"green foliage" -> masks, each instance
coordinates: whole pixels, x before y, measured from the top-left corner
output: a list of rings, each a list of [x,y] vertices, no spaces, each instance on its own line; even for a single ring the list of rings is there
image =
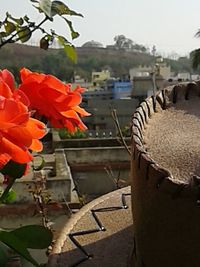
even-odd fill
[[[125,74],[128,74],[130,68],[136,67],[140,65],[151,65],[155,60],[153,56],[146,53],[131,52],[127,52],[123,50],[111,49],[103,49],[93,48],[93,49],[81,47],[76,49],[77,53],[77,64],[74,64],[70,59],[66,57],[63,49],[49,49],[48,53],[46,53],[42,50],[36,47],[32,47],[16,44],[11,44],[0,49],[0,68],[7,68],[13,72],[16,78],[18,78],[18,72],[22,65],[34,71],[48,73],[54,75],[64,81],[71,82],[75,73],[83,78],[87,80],[91,80],[91,75],[92,71],[100,71],[104,68],[109,67],[111,71],[111,75],[117,77],[121,77]],[[181,57],[179,60],[164,59],[171,67],[172,71],[176,73],[179,71],[186,72],[191,70],[191,59]],[[11,57],[13,61],[9,61]]]
[[[24,258],[30,262],[35,266],[37,266],[39,267],[39,264],[33,259],[28,250],[24,244],[20,239],[10,232],[2,231],[0,231],[0,241],[2,242],[19,254]]]
[[[171,66],[171,68],[172,72],[176,73],[181,72],[191,72],[191,60],[189,58],[185,57],[182,57],[178,58],[178,60],[165,59],[166,63]]]
[[[3,201],[4,204],[9,204],[13,202],[16,198],[16,192],[12,189],[10,189],[6,195]],[[4,191],[2,187],[0,187],[0,197],[3,193],[3,191]]]
[[[13,234],[23,241],[26,247],[32,249],[44,249],[48,247],[51,243],[53,238],[53,235],[51,231],[45,227],[40,225],[28,225],[16,229],[11,232]]]
[[[133,50],[131,51],[136,51],[145,53],[147,50],[147,49],[144,45],[140,45],[136,43],[132,40],[131,39],[127,38],[123,35],[119,35],[114,37],[115,44],[113,45],[118,49],[129,50],[129,51]]]
[[[0,233],[0,241],[6,245],[20,255],[25,259],[30,262],[35,266],[39,266],[39,264],[33,259],[28,250],[29,248],[36,249],[42,249],[46,248],[51,244],[52,240],[52,232],[48,229],[42,226],[33,225],[29,225],[14,230],[9,232],[1,230]],[[25,171],[27,167],[27,164],[20,164],[10,160],[4,167],[0,170],[2,174],[8,176],[8,183],[5,189],[0,190],[0,203],[8,204],[12,202],[16,198],[16,194],[11,188],[17,178],[19,178],[24,175]],[[6,260],[6,256],[4,252],[0,246],[0,260],[2,257],[2,262]],[[45,164],[42,157],[42,161],[41,165]],[[41,166],[38,167],[41,168]]]
[[[121,130],[123,137],[131,137],[131,135],[130,126],[124,126]],[[119,134],[118,135],[119,137]]]
[[[79,33],[75,31],[74,30],[73,25],[72,27],[72,22],[65,18],[64,19],[67,23],[70,29],[71,33],[72,40],[73,39],[78,38],[79,37]]]
[[[51,8],[52,4],[50,0],[43,0],[39,1],[39,6],[38,8],[40,12],[44,12],[51,20],[52,14]],[[33,1],[36,3],[38,3],[38,1]]]
[[[192,61],[192,66],[194,70],[195,68],[195,70],[199,67],[200,63],[200,48],[198,49],[197,49],[193,51],[190,53],[190,57]]]
[[[64,2],[58,1],[54,1],[52,2],[52,6],[51,13],[52,11],[52,16],[56,15],[56,14],[61,16],[64,15],[76,16],[80,16],[83,17],[83,15],[74,11],[69,9],[70,8],[63,3]]]
[[[31,38],[32,34],[32,33],[29,27],[25,26],[21,27],[19,27],[17,33],[18,36],[21,42],[24,43],[26,42]]]
[[[66,39],[66,38],[62,36],[59,36],[57,37],[60,44],[64,47],[64,51],[69,58],[75,63],[77,62],[77,57],[76,53],[75,48],[73,45],[69,44],[69,43]]]
[[[51,231],[48,229],[42,226],[36,225],[28,225],[16,229],[12,231],[6,231],[0,230],[0,241],[4,244],[11,248],[20,255],[35,266],[39,266],[39,265],[32,257],[28,250],[29,248],[36,249],[42,249],[46,248],[51,244],[53,236]],[[5,262],[6,258],[6,256],[4,250],[0,248],[0,258],[1,256]]]
[[[61,128],[63,129],[59,129],[59,135],[61,139],[76,139],[87,138],[87,136],[86,132],[82,131],[79,129],[76,130],[76,132],[72,133],[67,130],[66,128]]]
[[[45,165],[45,160],[43,156],[38,154],[36,155],[34,155],[33,165],[33,169],[34,171],[38,171],[42,170]],[[39,164],[39,165],[36,166],[35,161],[36,158],[40,158],[41,160]]]
[[[45,73],[49,73],[64,81],[71,81],[73,77],[74,73],[74,64],[70,61],[69,61],[67,57],[65,57],[63,50],[60,50],[55,53],[49,53],[44,56],[44,58],[40,58],[40,62],[36,63],[37,69],[37,70],[41,71]],[[31,64],[32,65],[31,69],[35,69],[33,67],[33,62],[34,64],[33,60]],[[58,67],[59,65],[59,69]]]
[[[9,259],[9,257],[6,246],[4,244],[0,243],[0,266],[6,266],[7,263]]]
[[[82,17],[82,14],[76,12],[72,10],[61,1],[41,0],[29,0],[34,3],[33,5],[38,11],[44,15],[44,16],[40,23],[36,24],[34,21],[30,21],[29,17],[26,15],[19,18],[15,18],[7,12],[4,20],[1,21],[0,28],[0,47],[1,47],[9,43],[14,43],[20,41],[23,43],[27,42],[31,37],[33,32],[37,30],[41,31],[42,35],[43,35],[40,40],[40,48],[47,50],[54,40],[58,40],[63,47],[65,52],[69,59],[75,62],[77,58],[75,49],[71,42],[64,37],[60,35],[52,28],[49,33],[45,30],[43,26],[46,21],[54,22],[54,16],[59,16],[67,25],[71,35],[72,40],[78,37],[79,33],[74,30],[72,23],[66,16],[78,16]]]
[[[192,67],[194,70],[198,70],[199,72],[200,66],[200,48],[199,48],[197,49],[196,49],[192,51],[191,50],[190,57],[190,58],[192,62]],[[195,37],[199,38],[200,36],[200,29],[198,29],[197,34],[196,32]]]
[[[41,0],[29,0],[33,3],[33,7],[43,14],[43,19],[37,24],[33,21],[31,21],[27,15],[17,18],[15,18],[7,12],[4,19],[1,19],[0,26],[0,48],[10,43],[15,43],[19,41],[22,43],[26,43],[31,38],[33,33],[37,30],[41,31],[42,35],[40,42],[40,48],[47,50],[54,40],[58,41],[64,49],[65,53],[70,60],[76,63],[77,59],[76,50],[69,40],[58,34],[52,29],[48,33],[43,27],[44,23],[48,21],[54,22],[54,16],[57,16],[61,18],[67,26],[70,32],[72,40],[78,37],[79,33],[74,30],[72,23],[66,16],[82,16],[81,14],[72,10],[61,1]],[[51,231],[42,226],[34,225],[28,225],[9,232],[8,231],[0,230],[0,242],[4,244],[15,251],[15,252],[34,265],[39,267],[39,265],[33,258],[27,249],[42,249],[46,248],[51,244],[53,236]],[[15,192],[11,188],[17,178],[21,178],[24,174],[28,164],[20,164],[10,160],[0,171],[2,174],[8,177],[8,186],[4,189],[0,189],[0,203],[8,204],[14,200],[16,196]],[[24,56],[20,55],[20,60],[14,61],[3,66],[16,74],[22,66],[26,67]],[[8,260],[8,256],[5,251],[4,247],[0,246],[0,265],[5,267]],[[30,64],[34,64],[35,68],[42,69],[41,62],[36,62],[36,61]],[[44,165],[43,157],[40,166],[33,168],[37,170],[41,169]],[[12,48],[8,48],[7,51],[11,52],[10,57],[12,58]],[[4,63],[4,59],[2,56],[0,61]],[[59,69],[57,63],[56,68]],[[55,61],[51,64],[54,65]],[[4,55],[5,50],[3,52]]]

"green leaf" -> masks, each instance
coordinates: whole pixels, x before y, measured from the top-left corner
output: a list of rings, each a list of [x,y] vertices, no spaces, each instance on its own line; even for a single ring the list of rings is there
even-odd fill
[[[6,254],[6,249],[7,247],[2,243],[0,243],[0,266],[6,266],[6,265],[9,259],[8,254],[7,252]]]
[[[0,38],[7,37],[9,34],[5,32],[0,32]]]
[[[10,34],[16,30],[16,28],[15,24],[9,21],[6,21],[4,24],[4,26],[6,33]]]
[[[68,9],[70,8],[63,3],[64,2],[58,1],[53,1],[52,4],[51,12],[52,16],[57,15],[61,15],[59,16],[66,15],[70,15],[79,16],[83,17],[83,15],[79,13],[76,13],[75,11]]]
[[[16,236],[12,232],[0,231],[0,241],[2,242],[19,254],[24,258],[33,264],[34,266],[39,267],[39,265],[32,257],[26,247],[22,240],[21,240]]]
[[[74,32],[71,32],[72,39],[75,39],[79,37],[81,35],[77,32],[73,31]]]
[[[30,19],[29,18],[26,14],[23,18],[23,20],[27,22],[28,23]]]
[[[57,38],[60,44],[63,46],[64,50],[64,51],[69,59],[73,61],[72,62],[76,63],[77,61],[77,54],[74,46],[69,42],[62,36],[57,36]]]
[[[23,25],[24,21],[23,18],[15,18],[10,15],[9,14],[9,18],[19,25],[19,26]]]
[[[50,18],[52,17],[51,12],[51,8],[52,4],[51,0],[40,0],[39,3],[39,8]]]
[[[45,160],[43,156],[41,155],[36,155],[35,154],[34,159],[39,157],[40,159],[41,157],[41,161],[39,165],[39,166],[36,167],[35,164],[35,159],[33,162],[33,166],[34,164],[33,169],[33,170],[38,171],[42,169],[43,169],[43,168],[45,164]]]
[[[10,189],[3,201],[4,204],[8,204],[13,202],[16,198],[16,192],[12,189]],[[2,195],[3,191],[1,187],[0,190],[0,195]]]
[[[69,44],[64,44],[63,47],[64,45],[64,50],[66,54],[72,61],[72,62],[76,63],[77,61],[77,54],[74,46]]]
[[[56,36],[59,42],[62,46],[66,43],[69,43],[67,39],[64,37],[60,35],[58,35]]]
[[[31,38],[32,34],[29,28],[30,27],[25,26],[24,27],[20,27],[18,32],[18,36],[20,40],[22,43],[26,42]]]
[[[8,175],[13,178],[15,179],[20,178],[23,176],[27,168],[27,164],[22,164],[15,162],[11,160],[1,169],[0,168],[0,172],[4,175]]]
[[[43,226],[37,225],[27,225],[14,230],[11,233],[15,235],[18,238],[23,241],[23,242],[27,248],[36,249],[46,249],[49,245],[50,247],[53,238],[53,234],[52,233],[49,229]]]
[[[72,40],[73,39],[74,39],[78,37],[79,37],[79,33],[74,31],[72,24],[72,22],[67,19],[63,17],[62,17],[67,23],[70,29],[71,33]]]

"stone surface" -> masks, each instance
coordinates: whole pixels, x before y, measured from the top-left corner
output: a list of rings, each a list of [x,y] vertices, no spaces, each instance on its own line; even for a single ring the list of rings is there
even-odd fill
[[[149,121],[144,132],[144,136],[145,148],[152,159],[161,166],[167,169],[171,172],[171,177],[179,182],[183,181],[187,183],[191,180],[193,175],[200,176],[200,140],[199,136],[200,130],[200,119],[199,98],[188,100],[184,100],[169,108],[155,113]]]
[[[81,266],[93,267],[100,266],[108,267],[112,266],[119,267],[123,267],[128,266],[133,247],[133,234],[132,225],[133,223],[130,204],[130,187],[126,187],[107,194],[91,202],[85,206],[69,220],[64,227],[54,246],[52,253],[49,258],[48,267],[57,267],[72,266],[79,261],[84,260],[81,264]],[[69,237],[71,233],[88,255],[92,255],[90,259],[86,259],[86,255],[72,243],[71,239]],[[127,194],[125,198],[128,209],[122,208],[122,193]],[[89,230],[94,230],[93,233],[76,235],[73,234],[82,231],[87,231]],[[98,219],[99,224],[91,214],[92,209],[97,211],[95,213]],[[98,231],[100,225],[101,226],[105,227],[105,231]]]

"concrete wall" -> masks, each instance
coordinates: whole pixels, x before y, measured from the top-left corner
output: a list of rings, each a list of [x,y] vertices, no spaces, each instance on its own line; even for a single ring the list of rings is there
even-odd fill
[[[68,177],[64,176],[66,177],[56,177],[48,178],[46,182],[46,189],[48,193],[53,201],[63,202],[65,200],[70,202],[71,200],[71,196],[70,198],[71,192],[71,181]],[[34,190],[37,186],[35,181],[29,178],[25,177],[26,178],[17,179],[13,186],[13,188],[17,195],[16,196],[16,200],[13,202],[18,204],[25,203],[34,202],[33,197],[30,190]]]
[[[152,79],[151,77],[135,77],[133,81],[133,87],[132,96],[135,97],[142,96],[147,97],[148,93],[148,91],[153,90],[153,86]],[[164,79],[160,77],[156,77],[156,85],[159,87],[156,89],[162,89],[164,88],[164,84],[165,80]]]
[[[74,185],[71,172],[68,164],[66,158],[65,152],[61,149],[55,153],[55,157],[51,155],[51,161],[53,158],[55,162],[52,162],[55,167],[55,176],[51,177],[45,170],[32,172],[32,171],[27,175],[19,179],[17,179],[13,186],[13,188],[16,193],[16,200],[13,202],[19,204],[34,202],[32,192],[36,191],[38,188],[42,188],[47,194],[53,202],[60,202],[79,203],[78,197],[76,192],[72,191]]]
[[[119,147],[98,147],[78,148],[72,148],[64,149],[69,166],[73,164],[77,164],[86,163],[90,164],[99,163],[117,162],[122,161],[120,162],[129,161],[130,157],[128,153],[125,149],[125,148],[121,146]]]
[[[54,129],[52,132],[53,136],[53,148],[75,148],[94,147],[113,147],[120,146],[120,139],[112,136],[108,138],[108,137],[110,133],[115,136],[116,135],[115,131],[114,133],[107,130],[92,131],[88,130],[88,138],[74,139],[61,139],[57,130]],[[127,144],[130,144],[130,138],[124,138]],[[99,137],[92,138],[89,136],[97,136],[97,133]],[[106,137],[102,137],[104,133]]]
[[[125,148],[120,146],[121,147],[98,147],[76,148],[65,148],[64,151],[66,156],[67,162],[70,168],[75,186],[76,189],[79,196],[83,197],[85,200],[87,202],[97,197],[114,190],[117,189],[117,182],[119,179],[119,185],[124,186],[129,185],[130,157],[128,153]],[[59,153],[59,149],[55,149],[55,153]]]
[[[114,121],[111,115],[111,109],[116,109],[119,122],[121,127],[122,127],[126,126],[130,124],[131,117],[139,103],[137,99],[112,99],[108,100],[88,99],[88,102],[86,107],[85,105],[86,110],[92,114],[88,117],[84,117],[83,120],[89,127],[89,129],[95,129],[95,127],[98,127],[102,129],[116,129]]]

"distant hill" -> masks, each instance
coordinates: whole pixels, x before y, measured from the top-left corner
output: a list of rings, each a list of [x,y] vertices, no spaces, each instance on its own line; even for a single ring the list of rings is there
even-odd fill
[[[17,64],[15,65],[22,64],[25,62],[29,62],[33,57],[36,58],[34,57],[40,58],[38,57],[43,57],[46,55],[46,51],[43,50],[38,48],[38,47],[31,46],[18,44],[8,44],[6,45],[0,49],[0,54],[1,60],[0,64],[2,68],[2,65]]]
[[[155,63],[155,58],[150,54],[138,52],[128,52],[123,50],[109,49],[110,48],[80,47],[77,48],[78,60],[77,64],[75,65],[69,61],[69,60],[65,55],[62,49],[50,49],[46,51],[41,49],[38,47],[19,44],[8,44],[0,49],[0,68],[9,68],[17,77],[19,69],[24,66],[29,68],[34,71],[40,71],[52,74],[63,80],[70,81],[75,73],[87,79],[91,79],[91,71],[99,71],[103,68],[109,68],[114,76],[121,77],[128,74],[130,68],[140,65],[149,65]],[[191,71],[190,60],[186,58],[180,58],[178,61],[166,59],[166,60],[171,66],[173,72],[184,71]]]
[[[140,65],[146,65],[153,64],[154,60],[154,57],[148,54],[141,53],[137,52],[127,52],[123,50],[110,49],[104,48],[90,48],[80,47],[82,48],[77,48],[78,56],[78,66],[82,66],[84,64],[90,71],[94,70],[99,71],[103,68],[111,68],[115,77],[122,77],[122,75],[124,75],[128,74],[130,68]]]

